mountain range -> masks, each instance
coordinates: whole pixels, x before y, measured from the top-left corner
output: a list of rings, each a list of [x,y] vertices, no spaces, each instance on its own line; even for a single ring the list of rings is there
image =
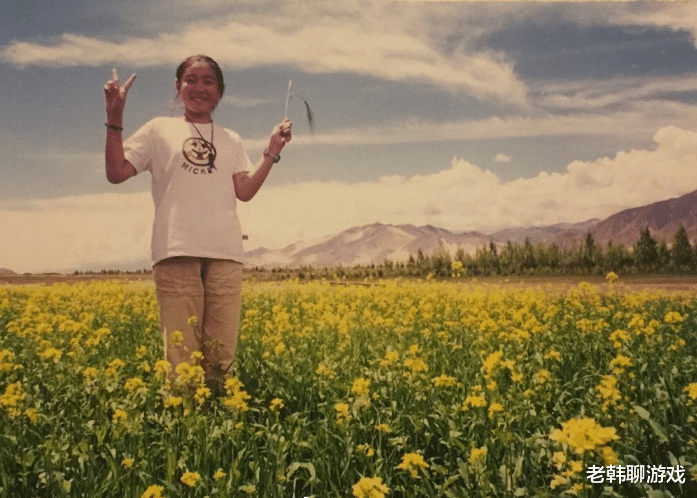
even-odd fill
[[[641,230],[648,227],[653,238],[670,242],[681,223],[692,240],[697,231],[697,191],[679,197],[621,211],[602,220],[593,219],[578,223],[564,223],[540,227],[510,228],[489,234],[478,232],[455,233],[445,229],[432,226],[396,225],[377,223],[351,228],[334,235],[310,242],[298,242],[277,250],[261,248],[247,252],[247,267],[299,267],[303,266],[328,267],[378,264],[387,260],[406,261],[420,250],[425,254],[430,254],[440,248],[452,255],[460,248],[469,254],[491,243],[501,245],[510,242],[520,245],[527,238],[532,244],[553,242],[563,248],[577,245],[590,233],[597,244],[606,245],[608,241],[630,247],[638,240]]]

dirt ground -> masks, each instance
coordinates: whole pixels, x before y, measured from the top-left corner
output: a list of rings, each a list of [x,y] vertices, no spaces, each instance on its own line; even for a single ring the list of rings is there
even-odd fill
[[[603,276],[578,275],[564,276],[518,276],[463,278],[458,281],[465,285],[481,285],[531,287],[537,287],[563,290],[576,286],[583,281],[603,289],[608,287],[607,282]],[[111,280],[152,282],[152,275],[147,273],[139,274],[46,274],[0,275],[0,285],[48,285],[64,282],[84,282],[94,280]],[[616,283],[618,289],[628,291],[640,291],[644,289],[662,289],[668,291],[693,292],[697,293],[697,275],[633,275],[621,276]],[[245,273],[245,278],[249,281],[277,280],[269,272],[257,273],[250,271]],[[345,285],[357,284],[369,285],[377,280],[362,280],[329,282]],[[292,272],[284,276],[284,278],[293,278]]]

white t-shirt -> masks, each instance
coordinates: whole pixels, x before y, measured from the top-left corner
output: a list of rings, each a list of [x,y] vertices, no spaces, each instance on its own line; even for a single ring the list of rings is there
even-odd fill
[[[236,197],[232,175],[252,170],[253,166],[237,134],[218,125],[196,124],[200,132],[182,117],[157,117],[146,123],[124,142],[125,157],[139,174],[147,170],[152,173],[152,195],[155,207],[152,237],[152,256],[153,264],[166,258],[176,256],[192,256],[234,260],[244,264],[241,229],[236,210]]]

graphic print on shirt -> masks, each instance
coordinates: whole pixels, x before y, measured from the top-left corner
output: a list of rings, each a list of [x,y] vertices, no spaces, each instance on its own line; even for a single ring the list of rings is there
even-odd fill
[[[214,164],[216,156],[216,150],[213,144],[202,138],[193,137],[185,140],[182,146],[182,151],[185,158],[189,164],[183,163],[182,168],[194,174],[210,174],[216,168]]]

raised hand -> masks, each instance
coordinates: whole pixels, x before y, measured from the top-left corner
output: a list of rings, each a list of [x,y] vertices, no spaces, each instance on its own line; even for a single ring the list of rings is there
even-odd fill
[[[292,123],[290,119],[286,118],[273,129],[270,135],[268,150],[274,154],[278,154],[283,148],[292,138]]]
[[[108,123],[117,126],[121,126],[123,117],[123,113],[127,94],[136,77],[135,73],[130,76],[122,86],[120,83],[116,69],[112,69],[112,78],[104,85],[105,99],[105,105]]]

